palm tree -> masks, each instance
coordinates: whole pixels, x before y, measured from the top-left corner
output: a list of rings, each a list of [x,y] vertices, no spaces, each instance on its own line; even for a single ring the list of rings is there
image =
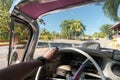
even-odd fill
[[[42,19],[39,20],[40,24],[41,24],[45,25],[45,21]]]
[[[85,27],[82,23],[82,22],[78,20],[72,20],[74,19],[70,20],[65,20],[61,23],[60,28],[61,26],[61,31],[64,37],[68,38],[72,39],[70,38],[74,39],[78,36],[79,36],[84,33]]]
[[[63,37],[68,39],[70,35],[69,36],[70,30],[69,32],[70,22],[71,24],[70,20],[66,20],[62,21],[62,22],[60,26],[61,29],[61,33],[62,37]]]
[[[47,35],[48,33],[47,29],[45,28],[41,28],[41,35]]]
[[[104,14],[112,20],[115,21],[120,21],[120,19],[118,15],[118,10],[120,2],[120,0],[105,0],[103,8]]]
[[[72,33],[74,36],[73,40],[74,39],[76,39],[76,37],[83,34],[85,29],[85,26],[80,22],[82,21],[76,20],[71,20],[71,22],[73,22],[70,27],[70,31],[72,31]]]

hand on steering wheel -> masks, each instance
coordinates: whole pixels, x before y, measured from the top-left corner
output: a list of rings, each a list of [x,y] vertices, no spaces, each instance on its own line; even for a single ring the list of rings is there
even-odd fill
[[[48,62],[51,62],[57,60],[58,59],[57,55],[58,49],[56,46],[56,48],[49,51],[42,56],[46,59],[47,59]]]

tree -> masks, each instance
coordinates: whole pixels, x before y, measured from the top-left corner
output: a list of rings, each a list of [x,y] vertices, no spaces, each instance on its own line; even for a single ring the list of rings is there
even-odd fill
[[[60,26],[61,28],[61,34],[65,39],[65,37],[68,38],[69,37],[69,33],[70,33],[68,29],[69,29],[70,25],[69,26],[70,22],[69,20],[65,20],[63,21],[62,22]]]
[[[42,19],[39,20],[40,24],[46,25],[44,20]]]
[[[16,22],[15,25],[14,29],[14,33],[15,37],[19,38],[19,40],[28,40],[29,36],[30,38],[30,33],[28,29],[27,27],[26,29],[26,25],[19,23]]]
[[[84,33],[85,27],[79,20],[71,20],[72,24],[70,26],[70,31],[73,35],[73,36],[75,40],[77,36],[79,36]]]
[[[82,23],[82,22],[78,20],[72,20],[74,19],[70,20],[66,20],[62,21],[61,26],[60,24],[61,30],[61,32],[64,37],[72,39],[70,38],[74,39],[73,38],[75,39],[78,35],[79,36],[84,33],[85,27]]]
[[[41,38],[44,40],[49,40],[53,39],[52,34],[53,33],[51,33],[45,28],[41,28]]]
[[[102,38],[107,38],[107,35],[105,33],[101,32],[96,32],[93,34],[93,38],[97,39]]]
[[[120,0],[105,0],[103,8],[104,14],[112,20],[115,21],[120,21],[120,19],[118,15],[118,10],[120,2]]]
[[[55,40],[57,37],[57,33],[54,31],[52,31],[51,35],[52,35]]]
[[[105,24],[101,26],[100,29],[102,33],[103,33],[110,38],[114,33],[113,33],[112,29],[110,29],[112,25],[109,24]]]
[[[81,39],[85,40],[89,39],[88,40],[93,38],[91,37],[93,36],[86,34],[82,34]]]
[[[12,1],[13,0],[0,0],[0,29],[4,32],[6,33],[8,39],[9,33],[9,27],[10,15],[8,11],[9,11]],[[4,35],[3,36],[4,38]]]

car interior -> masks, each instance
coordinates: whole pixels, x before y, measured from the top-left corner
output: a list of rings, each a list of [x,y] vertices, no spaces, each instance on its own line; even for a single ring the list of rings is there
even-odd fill
[[[59,50],[53,58],[57,58],[59,60],[56,60],[43,66],[41,66],[27,77],[26,78],[25,80],[120,80],[120,51],[116,49],[102,47],[100,43],[99,42],[91,41],[87,41],[81,44],[77,43],[74,44],[74,45],[68,42],[68,43],[60,42],[56,43],[52,42],[48,43],[49,42],[39,42],[39,29],[40,31],[39,20],[44,16],[58,12],[60,12],[71,9],[76,8],[80,6],[87,5],[95,3],[102,1],[103,0],[18,0],[17,4],[12,4],[11,13],[11,23],[10,38],[9,51],[8,60],[8,64],[9,66],[15,64],[26,61],[29,61],[34,59],[53,48],[57,47],[60,49]],[[17,41],[15,41],[15,34],[12,32],[17,32],[17,28],[18,28],[21,27],[23,31],[24,30],[26,29],[28,31],[23,34],[28,36],[22,40],[21,44],[17,43]],[[45,51],[40,54],[39,48],[40,49],[41,48],[45,49]],[[38,54],[34,55],[37,50],[39,51]]]

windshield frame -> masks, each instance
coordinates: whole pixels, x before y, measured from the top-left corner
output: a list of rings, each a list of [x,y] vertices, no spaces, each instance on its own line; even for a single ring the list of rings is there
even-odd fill
[[[31,39],[33,34],[32,35],[33,31],[32,30],[27,23],[19,19],[15,18],[11,18],[10,29],[10,42],[9,46],[8,59],[8,66],[11,65],[11,61],[12,57],[11,59],[12,55],[12,50],[14,43],[13,45],[14,37],[14,30],[15,24],[14,26],[15,22],[16,22],[20,24],[26,25],[25,26],[25,28],[27,28],[29,32],[30,37],[29,38],[25,48],[25,50],[23,54],[24,54],[22,58],[22,61],[20,62],[23,62],[27,53],[29,44],[30,44]]]

